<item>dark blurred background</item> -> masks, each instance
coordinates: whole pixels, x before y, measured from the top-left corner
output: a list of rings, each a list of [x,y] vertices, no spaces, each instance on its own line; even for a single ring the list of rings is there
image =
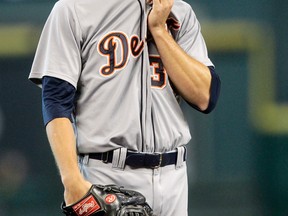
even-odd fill
[[[217,0],[189,0],[202,24],[202,31],[207,43],[210,56],[222,80],[222,93],[217,108],[212,114],[206,115],[197,112],[182,104],[190,124],[193,138],[189,146],[189,177],[190,191],[189,216],[288,216],[288,90],[287,41],[288,35],[288,17],[287,13],[288,1],[274,0]],[[27,80],[36,46],[41,30],[48,15],[55,2],[50,0],[0,0],[0,216],[7,216],[30,216],[61,215],[59,208],[62,198],[62,187],[42,123],[41,111],[40,90]]]

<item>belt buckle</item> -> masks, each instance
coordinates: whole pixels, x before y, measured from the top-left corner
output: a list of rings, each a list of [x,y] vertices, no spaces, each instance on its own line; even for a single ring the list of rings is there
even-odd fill
[[[150,167],[153,169],[157,169],[161,167],[162,161],[162,157],[163,157],[161,153],[155,153],[153,154],[154,156],[158,155],[159,157],[159,163],[157,165],[153,166]]]

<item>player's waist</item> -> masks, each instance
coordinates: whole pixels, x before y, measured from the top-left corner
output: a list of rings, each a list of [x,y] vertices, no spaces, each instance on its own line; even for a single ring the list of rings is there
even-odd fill
[[[182,146],[173,151],[166,152],[162,153],[157,153],[137,152],[129,151],[125,152],[124,159],[124,164],[136,168],[149,168],[153,169],[170,165],[175,165],[180,161],[186,161],[187,154],[186,151],[186,147]],[[105,163],[113,163],[113,159],[115,159],[115,150],[101,153],[99,153],[79,154],[80,157],[87,157],[90,159],[100,160]],[[183,153],[179,154],[179,149],[181,148]],[[124,156],[120,154],[116,156],[119,158]]]

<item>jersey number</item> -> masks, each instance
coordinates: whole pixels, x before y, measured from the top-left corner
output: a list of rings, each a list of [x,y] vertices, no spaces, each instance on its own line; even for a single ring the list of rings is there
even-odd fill
[[[149,55],[150,64],[153,68],[153,72],[151,76],[151,81],[152,87],[157,88],[163,89],[166,85],[166,78],[167,74],[163,64],[160,58],[160,56],[155,56],[151,55],[150,57]]]

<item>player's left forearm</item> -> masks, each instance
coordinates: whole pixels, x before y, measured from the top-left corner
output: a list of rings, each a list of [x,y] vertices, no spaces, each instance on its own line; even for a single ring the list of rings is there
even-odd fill
[[[193,58],[186,53],[184,51],[175,41],[167,31],[166,29],[162,28],[158,28],[156,29],[150,29],[152,35],[154,39],[159,53],[162,61],[170,79],[173,83],[182,97],[190,103],[196,105],[200,110],[204,110],[207,108],[209,101],[210,93],[211,75],[208,67]]]

